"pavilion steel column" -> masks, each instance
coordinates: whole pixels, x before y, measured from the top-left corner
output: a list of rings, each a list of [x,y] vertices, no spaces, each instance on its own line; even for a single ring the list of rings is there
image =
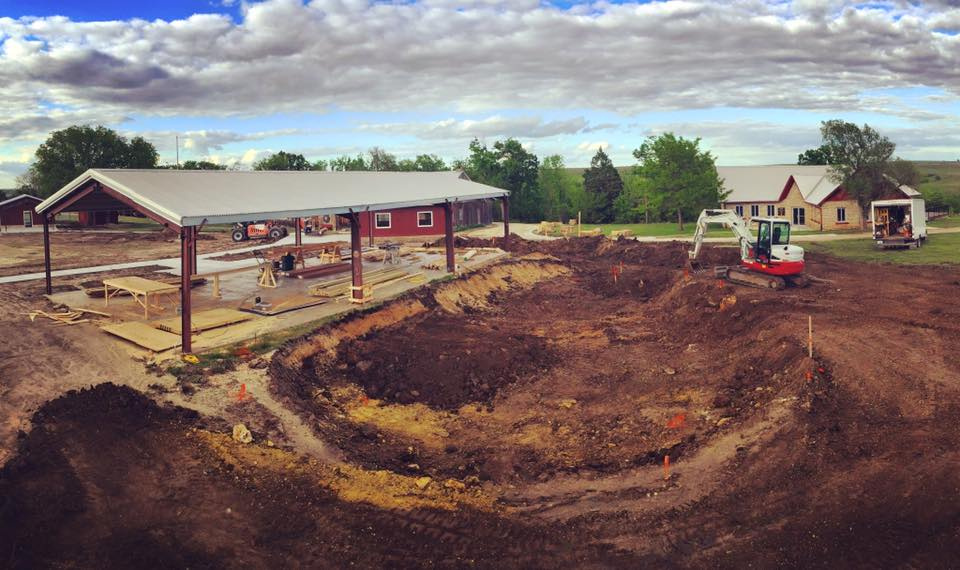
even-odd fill
[[[199,232],[199,228],[195,226],[192,227],[191,253],[191,276],[197,273],[198,262],[197,259],[197,245]]]
[[[363,278],[362,255],[362,250],[360,224],[360,213],[350,213],[351,229],[351,258],[352,280],[352,298],[359,300],[363,299]]]
[[[510,233],[509,226],[509,196],[504,196],[501,201],[502,213],[504,228],[504,242],[506,243],[509,238]]]
[[[45,280],[46,290],[46,294],[52,294],[51,264],[50,251],[49,219],[47,214],[43,214],[43,227],[44,249]]]
[[[295,245],[298,247],[302,245],[301,227],[302,223],[302,218],[295,218],[296,226],[295,241]]]
[[[181,231],[181,321],[182,351],[185,354],[192,352],[191,315],[191,303],[192,263],[191,254],[194,231],[194,227],[183,227]]]
[[[443,206],[445,217],[444,223],[445,227],[445,247],[447,271],[450,273],[455,273],[456,269],[454,235],[453,205],[449,202],[445,202]]]

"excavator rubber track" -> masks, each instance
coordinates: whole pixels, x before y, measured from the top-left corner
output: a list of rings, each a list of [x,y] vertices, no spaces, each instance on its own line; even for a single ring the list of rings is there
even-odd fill
[[[715,272],[716,276],[736,284],[763,289],[781,290],[786,288],[787,284],[786,280],[782,277],[762,274],[741,269],[734,267],[716,267]]]

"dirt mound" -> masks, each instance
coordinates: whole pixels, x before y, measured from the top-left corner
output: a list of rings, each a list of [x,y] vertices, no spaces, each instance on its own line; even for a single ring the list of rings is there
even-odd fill
[[[518,332],[503,334],[481,318],[438,315],[428,319],[416,319],[377,334],[369,335],[341,344],[337,358],[338,366],[346,368],[344,375],[364,388],[371,397],[407,404],[422,402],[437,409],[454,410],[470,402],[489,404],[499,390],[519,380],[548,369],[555,356],[545,339]],[[322,375],[327,376],[335,371],[331,370]],[[406,341],[397,343],[398,337]]]
[[[69,393],[39,410],[34,431],[22,440],[18,456],[0,472],[0,548],[6,568],[65,567],[98,568],[339,567],[420,567],[457,568],[465,566],[522,568],[550,566],[635,567],[641,562],[608,546],[593,546],[562,525],[524,524],[508,516],[450,503],[450,497],[479,492],[451,489],[436,481],[421,489],[411,480],[388,474],[327,467],[283,451],[233,442],[229,437],[198,430],[195,416],[175,408],[160,408],[130,389],[102,384],[90,390]],[[361,490],[348,487],[359,479],[368,481]],[[373,484],[382,481],[378,492]]]

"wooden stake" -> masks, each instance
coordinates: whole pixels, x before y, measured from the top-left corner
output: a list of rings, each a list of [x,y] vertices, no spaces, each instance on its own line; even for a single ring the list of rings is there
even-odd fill
[[[669,455],[665,455],[664,458],[664,480],[668,480],[670,476],[670,459]]]
[[[578,229],[578,237],[581,237],[582,233],[582,212],[578,211],[578,223],[577,221]]]
[[[812,323],[812,316],[808,316],[808,354],[809,358],[813,359],[813,346]]]

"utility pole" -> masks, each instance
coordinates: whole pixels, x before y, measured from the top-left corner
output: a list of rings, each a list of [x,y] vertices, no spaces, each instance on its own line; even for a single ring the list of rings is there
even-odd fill
[[[179,156],[179,135],[176,135],[176,144],[175,142],[176,150],[176,165],[178,170],[180,169]]]

